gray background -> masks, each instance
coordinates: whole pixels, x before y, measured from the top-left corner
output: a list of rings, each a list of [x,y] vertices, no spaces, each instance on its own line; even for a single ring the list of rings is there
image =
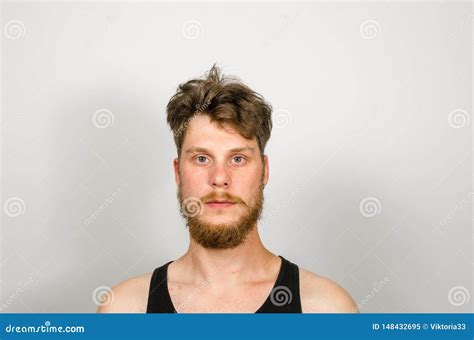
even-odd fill
[[[6,2],[2,4],[2,148],[1,309],[5,312],[94,312],[97,290],[149,271],[185,252],[189,236],[179,215],[172,164],[176,151],[165,117],[164,107],[179,83],[204,73],[216,61],[226,74],[235,74],[274,105],[274,129],[266,151],[270,161],[270,181],[265,190],[264,218],[260,226],[264,243],[272,250],[307,269],[337,281],[353,296],[363,312],[472,312],[472,119],[472,4],[467,2],[383,3],[211,3],[116,3]]]

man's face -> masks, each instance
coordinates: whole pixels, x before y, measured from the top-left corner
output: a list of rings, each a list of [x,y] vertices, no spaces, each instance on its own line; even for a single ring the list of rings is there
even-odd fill
[[[233,248],[243,243],[249,232],[255,227],[263,208],[263,189],[268,181],[268,159],[265,155],[263,165],[256,139],[247,140],[230,127],[221,128],[216,123],[212,123],[207,115],[198,115],[188,124],[182,147],[181,159],[174,159],[175,178],[178,188],[177,192],[181,215],[186,219],[192,239],[207,248],[222,249]],[[230,203],[211,203],[215,201],[226,201]]]

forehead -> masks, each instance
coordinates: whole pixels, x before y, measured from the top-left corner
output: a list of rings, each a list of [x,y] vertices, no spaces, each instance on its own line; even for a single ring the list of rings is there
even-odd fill
[[[201,147],[225,149],[249,145],[253,146],[257,146],[256,138],[249,140],[245,138],[229,125],[220,126],[215,122],[211,122],[210,117],[206,115],[198,115],[191,120],[187,127],[182,147],[184,149],[191,147]]]

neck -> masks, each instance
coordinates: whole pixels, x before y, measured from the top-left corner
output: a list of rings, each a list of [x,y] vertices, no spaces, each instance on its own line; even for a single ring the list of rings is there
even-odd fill
[[[203,247],[191,238],[190,244],[186,253],[180,258],[177,261],[187,268],[186,272],[190,275],[189,279],[196,282],[201,282],[205,280],[223,286],[233,285],[254,280],[256,272],[265,275],[273,261],[279,261],[277,256],[264,247],[258,232],[256,224],[249,234],[243,244],[231,249],[208,249]]]

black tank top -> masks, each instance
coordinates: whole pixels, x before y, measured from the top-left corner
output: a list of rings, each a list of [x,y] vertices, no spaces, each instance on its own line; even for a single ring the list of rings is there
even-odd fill
[[[302,313],[299,285],[299,270],[298,266],[279,255],[281,262],[280,270],[278,276],[271,292],[263,304],[255,313]],[[147,313],[177,313],[174,307],[169,294],[167,282],[167,266],[174,261],[170,261],[160,267],[156,268],[153,272],[150,283],[147,308]]]

